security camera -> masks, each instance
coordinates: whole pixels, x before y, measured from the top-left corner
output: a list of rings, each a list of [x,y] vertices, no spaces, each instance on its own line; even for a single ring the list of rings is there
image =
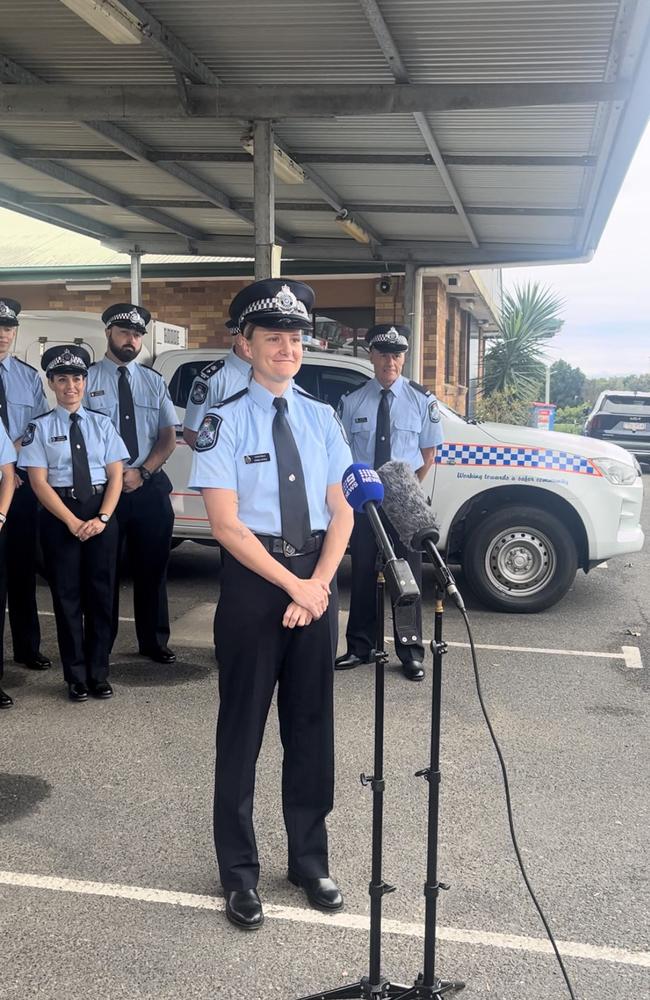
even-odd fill
[[[386,277],[379,280],[377,284],[377,289],[381,294],[386,295],[390,293],[392,288],[392,283],[390,277]]]

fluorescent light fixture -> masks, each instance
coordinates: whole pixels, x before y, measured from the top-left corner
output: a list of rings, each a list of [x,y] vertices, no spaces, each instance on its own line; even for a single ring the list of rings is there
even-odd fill
[[[278,179],[287,184],[294,185],[305,183],[305,175],[300,165],[288,156],[281,148],[274,144],[273,151],[274,174]],[[252,156],[254,156],[254,141],[252,136],[246,133],[242,139],[242,147]]]
[[[358,242],[364,244],[370,244],[370,235],[351,218],[346,214],[338,214],[335,220],[344,232]]]
[[[99,279],[95,281],[90,280],[84,281],[77,281],[71,280],[65,282],[65,287],[67,292],[84,291],[110,291],[112,287],[112,283],[110,279],[103,280]]]
[[[116,0],[61,0],[62,3],[113,44],[118,45],[132,45],[141,44],[142,36],[135,21],[128,14]]]

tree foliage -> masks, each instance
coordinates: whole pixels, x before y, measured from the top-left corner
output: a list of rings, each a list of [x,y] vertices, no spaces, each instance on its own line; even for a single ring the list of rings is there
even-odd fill
[[[550,391],[550,401],[560,407],[571,407],[581,403],[584,398],[583,394],[586,380],[586,376],[580,368],[572,366],[564,360],[559,360],[551,366]]]
[[[476,402],[476,419],[482,422],[491,422],[524,425],[529,425],[531,413],[529,402],[520,398],[513,390],[508,389],[501,391],[496,391],[488,395],[481,396]]]
[[[563,302],[549,290],[538,283],[528,283],[524,286],[517,286],[512,293],[504,293],[498,333],[485,357],[485,370],[482,387],[485,395],[506,391],[512,393],[515,399],[533,400],[544,377],[544,346],[561,328],[563,322],[559,315]]]
[[[614,389],[645,391],[650,391],[650,372],[646,373],[632,374],[622,376],[613,376],[587,380],[584,389],[584,400],[593,406],[600,392],[605,390]]]

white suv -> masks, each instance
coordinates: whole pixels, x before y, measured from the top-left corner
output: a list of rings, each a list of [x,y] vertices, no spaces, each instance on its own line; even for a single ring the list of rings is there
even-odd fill
[[[643,495],[641,472],[635,458],[622,449],[605,441],[511,425],[469,422],[441,404],[445,443],[438,449],[434,467],[423,484],[440,526],[440,544],[451,562],[461,564],[467,581],[482,602],[499,611],[535,612],[553,605],[567,592],[579,567],[586,571],[606,559],[640,550],[645,539],[639,522]],[[336,406],[341,395],[372,377],[372,366],[364,359],[309,351],[296,380],[307,391]],[[175,538],[207,542],[212,538],[201,496],[187,487],[192,454],[178,433],[178,446],[165,467],[174,485]],[[222,350],[167,351],[152,362],[167,382],[181,422],[192,380],[206,363],[227,353]]]

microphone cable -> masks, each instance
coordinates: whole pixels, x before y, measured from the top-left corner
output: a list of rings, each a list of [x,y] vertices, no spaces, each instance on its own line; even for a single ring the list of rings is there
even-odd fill
[[[535,894],[527,874],[516,837],[509,784],[505,760],[487,711],[482,692],[475,646],[467,611],[463,608],[461,613],[464,620],[469,640],[476,688],[480,707],[500,764],[506,800],[508,822],[512,844],[521,874],[531,899],[538,913],[554,952],[569,993],[571,1000],[577,1000],[566,968],[547,919]]]

